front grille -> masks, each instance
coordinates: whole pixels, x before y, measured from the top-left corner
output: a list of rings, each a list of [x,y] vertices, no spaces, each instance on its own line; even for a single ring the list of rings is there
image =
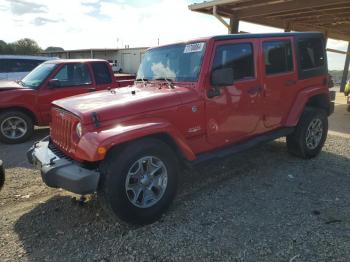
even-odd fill
[[[55,145],[51,140],[48,146],[48,147],[54,154],[60,158],[63,158],[70,161],[73,161],[73,159],[67,155],[58,148]]]
[[[73,140],[73,136],[72,135],[75,129],[75,127],[78,122],[78,118],[72,114],[68,112],[58,108],[52,108],[51,137],[53,142],[60,150],[70,154],[74,150],[76,145]]]

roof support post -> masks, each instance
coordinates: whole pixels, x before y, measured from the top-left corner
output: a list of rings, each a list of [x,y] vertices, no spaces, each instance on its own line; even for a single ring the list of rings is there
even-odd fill
[[[231,34],[237,34],[239,31],[239,18],[238,20],[235,16],[231,16],[230,19],[230,23],[228,33]]]
[[[229,25],[217,12],[217,6],[213,6],[213,16],[217,18],[222,24],[228,28],[229,32],[231,31],[230,23]]]
[[[291,23],[289,22],[287,22],[284,29],[284,32],[291,32]]]
[[[349,41],[348,46],[346,57],[344,68],[341,84],[340,88],[340,92],[344,92],[345,87],[348,76],[350,61],[350,43]]]

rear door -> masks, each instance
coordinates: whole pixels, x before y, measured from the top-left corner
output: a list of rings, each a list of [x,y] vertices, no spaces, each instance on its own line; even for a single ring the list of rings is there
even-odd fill
[[[50,122],[50,117],[51,103],[56,100],[76,95],[90,92],[95,90],[95,86],[93,82],[90,69],[86,63],[67,63],[59,68],[56,72],[51,79],[55,79],[59,81],[59,86],[53,88],[48,86],[44,86],[39,90],[38,99],[38,106],[43,118],[45,122]]]
[[[259,42],[255,39],[243,39],[239,40],[220,41],[215,44],[214,49],[214,56],[210,70],[221,68],[230,67],[234,70],[234,85],[220,88],[220,94],[216,96],[206,98],[207,126],[208,141],[217,146],[233,143],[255,134],[262,114],[260,108],[261,97],[260,93],[261,87],[260,82],[261,80],[258,71],[258,60]],[[208,90],[214,88],[208,78]]]
[[[93,73],[94,80],[96,85],[95,87],[97,92],[98,91],[103,90],[109,88],[114,88],[116,84],[115,85],[116,80],[110,66],[105,62],[92,62],[91,65]]]
[[[297,85],[298,78],[293,37],[278,37],[280,38],[261,39],[261,50],[263,59],[261,61],[263,88],[263,101],[262,106],[264,127],[268,130],[276,128],[282,125],[284,118],[287,116],[288,110],[294,100],[294,95],[297,93],[295,89]]]

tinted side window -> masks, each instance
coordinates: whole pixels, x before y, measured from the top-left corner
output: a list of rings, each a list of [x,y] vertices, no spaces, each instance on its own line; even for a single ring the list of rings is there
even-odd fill
[[[35,67],[42,63],[43,61],[38,60],[20,59],[1,59],[0,62],[0,72],[16,73],[17,72],[28,72],[32,71]]]
[[[24,67],[28,72],[33,70],[33,69],[45,61],[35,60],[23,60],[24,62]]]
[[[291,43],[288,39],[285,41],[275,41],[263,42],[263,46],[265,65],[265,71],[267,75],[282,73],[293,71],[293,59]]]
[[[217,47],[214,59],[213,69],[224,68],[232,68],[234,72],[234,80],[238,80],[249,79],[254,78],[254,67],[253,48],[250,43],[243,43],[239,44],[232,44],[222,45]]]
[[[306,70],[320,67],[324,66],[325,62],[325,57],[323,43],[321,39],[317,38],[311,38],[309,39],[301,39],[298,41],[298,45],[300,60],[300,65],[302,70]]]
[[[6,61],[8,61],[4,59],[0,59],[0,73],[7,73],[8,71],[7,66],[8,68]]]
[[[112,80],[109,69],[106,63],[92,63],[92,66],[96,83],[97,84],[107,84],[112,83]]]
[[[56,74],[55,79],[59,80],[62,87],[69,86],[74,86],[92,84],[91,80],[87,65],[85,64],[78,63],[74,64],[67,64],[62,67],[60,71]]]

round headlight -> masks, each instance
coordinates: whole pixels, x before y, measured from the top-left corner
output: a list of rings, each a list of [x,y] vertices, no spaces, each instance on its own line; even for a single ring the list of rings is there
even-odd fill
[[[82,136],[82,127],[80,122],[79,122],[76,127],[76,133],[79,138]]]

